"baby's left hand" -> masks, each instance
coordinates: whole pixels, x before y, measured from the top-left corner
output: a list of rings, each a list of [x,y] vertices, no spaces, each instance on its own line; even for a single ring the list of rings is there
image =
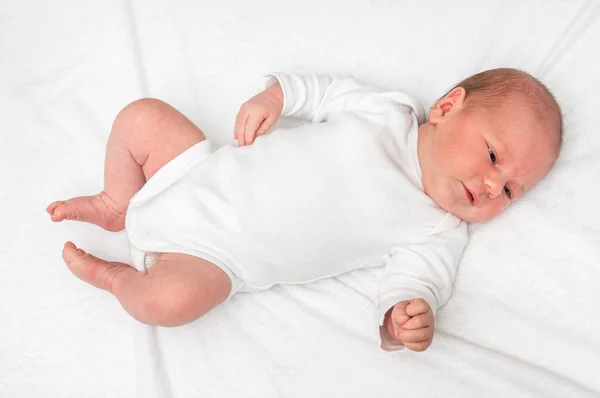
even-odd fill
[[[397,342],[402,344],[407,348],[414,351],[424,351],[429,347],[432,341],[434,332],[434,316],[432,310],[426,300],[419,298],[399,302],[386,313],[384,321],[384,326],[391,337]]]

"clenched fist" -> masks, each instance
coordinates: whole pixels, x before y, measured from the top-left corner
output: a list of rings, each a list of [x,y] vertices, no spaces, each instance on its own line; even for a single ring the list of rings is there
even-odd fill
[[[246,102],[242,105],[237,115],[234,130],[234,138],[237,139],[239,146],[249,145],[253,143],[255,138],[266,133],[278,119],[282,111],[283,105],[283,93],[280,84],[277,82],[269,87]]]
[[[429,347],[432,341],[434,332],[434,316],[432,310],[427,302],[421,298],[399,302],[386,313],[384,321],[384,326],[389,335],[397,342],[402,344],[407,348],[414,351],[424,351]]]

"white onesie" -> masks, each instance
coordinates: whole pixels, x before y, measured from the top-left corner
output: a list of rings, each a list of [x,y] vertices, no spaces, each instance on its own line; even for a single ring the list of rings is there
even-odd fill
[[[420,297],[426,299],[434,312],[449,299],[458,263],[467,242],[467,223],[436,206],[423,190],[417,151],[418,124],[426,118],[423,107],[416,99],[402,92],[387,92],[362,86],[355,79],[323,75],[297,75],[277,73],[268,77],[266,85],[279,80],[285,97],[282,115],[314,122],[290,129],[277,129],[256,139],[252,145],[241,147],[227,145],[217,149],[207,140],[195,145],[160,169],[132,199],[127,214],[126,226],[136,267],[143,270],[160,252],[177,252],[201,257],[221,267],[232,279],[233,291],[256,291],[281,283],[304,283],[362,268],[387,266],[380,288],[378,318],[380,326],[386,311],[399,301]],[[401,349],[382,331],[383,349]]]

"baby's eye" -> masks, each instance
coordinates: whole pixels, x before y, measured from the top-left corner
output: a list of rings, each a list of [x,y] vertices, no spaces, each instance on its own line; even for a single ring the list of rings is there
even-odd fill
[[[492,149],[488,146],[488,150],[490,157],[491,160],[493,164],[495,164],[497,159],[495,154]]]
[[[506,185],[504,188],[504,192],[510,200],[512,197],[512,193],[508,187]]]

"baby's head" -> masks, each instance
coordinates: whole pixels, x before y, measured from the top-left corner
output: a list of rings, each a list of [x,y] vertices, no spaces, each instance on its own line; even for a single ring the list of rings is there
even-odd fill
[[[482,72],[472,76],[459,83],[432,106],[427,121],[419,127],[419,160],[421,165],[423,186],[427,195],[439,206],[466,221],[473,222],[486,221],[497,215],[511,203],[519,198],[545,176],[556,160],[562,144],[562,118],[559,106],[552,94],[541,82],[524,72],[514,69],[502,68]]]

